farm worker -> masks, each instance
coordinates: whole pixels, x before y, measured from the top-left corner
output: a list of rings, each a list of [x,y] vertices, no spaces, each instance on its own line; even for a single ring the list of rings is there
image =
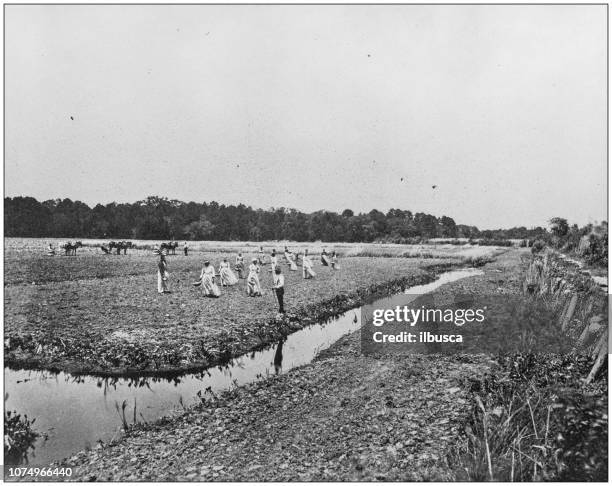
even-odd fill
[[[158,293],[169,293],[167,283],[169,276],[167,269],[167,263],[164,255],[160,251],[160,258],[158,264]]]
[[[271,272],[274,272],[278,264],[277,256],[275,251],[273,248],[270,259],[271,263]]]
[[[184,252],[184,256],[188,256],[188,246],[186,240],[184,243],[184,249],[183,247]]]
[[[51,242],[50,244],[49,242],[47,250],[47,255],[51,256],[55,255],[55,250]]]
[[[204,262],[204,266],[201,272],[200,279],[204,295],[210,297],[220,297],[220,290],[218,286],[214,281],[215,274],[215,270],[208,260]]]
[[[297,266],[295,262],[295,257],[290,250],[289,251],[287,247],[285,247],[284,252],[285,259],[286,259],[290,267],[291,272],[292,271],[297,271]]]
[[[279,306],[279,313],[285,314],[283,298],[284,300],[284,277],[281,272],[281,268],[277,266],[275,270],[274,281],[274,290],[276,294]]]
[[[245,269],[244,262],[244,258],[241,253],[240,251],[236,257],[235,264],[235,269],[238,274],[238,278],[244,278],[243,273],[244,275]]]
[[[323,266],[329,266],[329,261],[326,250],[324,248],[321,254],[321,262]]]
[[[313,278],[317,274],[313,271],[312,267],[312,263],[308,255],[308,251],[307,248],[304,252],[302,260],[303,277],[304,279],[308,279]]]
[[[237,283],[238,279],[231,270],[230,265],[225,257],[219,267],[219,273],[222,286],[231,286]]]
[[[339,268],[338,264],[336,263],[338,262],[337,253],[334,251],[333,251],[331,256],[331,260],[330,264],[332,269],[334,270],[338,270]]]
[[[261,296],[261,289],[258,274],[260,270],[257,259],[253,259],[249,267],[249,273],[247,279],[247,296]]]
[[[264,263],[265,258],[264,253],[263,246],[260,246],[260,248],[258,252],[258,257],[259,265],[263,265]]]

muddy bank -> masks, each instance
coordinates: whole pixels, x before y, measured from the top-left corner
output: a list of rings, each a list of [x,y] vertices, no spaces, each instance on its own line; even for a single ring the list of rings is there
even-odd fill
[[[362,287],[352,291],[346,291],[314,303],[299,306],[284,316],[276,316],[265,321],[259,320],[256,326],[218,331],[215,337],[205,336],[193,339],[180,345],[155,346],[146,341],[117,342],[107,345],[98,338],[83,336],[53,336],[31,333],[12,333],[4,341],[5,365],[13,369],[44,369],[55,372],[63,371],[73,374],[86,374],[103,377],[110,376],[147,376],[170,377],[202,370],[209,367],[226,363],[231,359],[251,351],[260,349],[298,330],[317,322],[322,322],[361,305],[370,299],[395,294],[409,287],[434,281],[437,274],[463,265],[453,263],[423,265],[416,274]],[[119,358],[121,365],[112,364]],[[312,285],[321,285],[317,280]]]

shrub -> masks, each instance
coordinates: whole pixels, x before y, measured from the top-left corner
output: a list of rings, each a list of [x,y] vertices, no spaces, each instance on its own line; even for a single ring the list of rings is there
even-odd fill
[[[463,260],[466,265],[469,266],[478,268],[483,266],[494,261],[494,259],[489,257],[483,256],[478,256],[476,257],[467,257]]]
[[[5,411],[4,418],[4,455],[7,463],[18,464],[26,460],[29,449],[34,449],[34,443],[39,435],[32,427],[36,419],[29,420],[27,415],[22,416],[14,411]]]
[[[536,239],[531,246],[532,250],[531,250],[533,254],[539,253],[540,252],[546,247],[546,243],[542,240],[540,239]]]
[[[608,237],[607,232],[602,236],[591,234],[589,237],[588,246],[583,253],[583,256],[589,265],[593,265],[607,267],[608,263]]]

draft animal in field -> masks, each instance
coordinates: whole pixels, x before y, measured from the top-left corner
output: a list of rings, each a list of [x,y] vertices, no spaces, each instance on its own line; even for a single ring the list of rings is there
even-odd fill
[[[176,242],[164,242],[160,244],[160,251],[166,251],[166,255],[170,254],[176,254],[176,249],[179,245],[179,243],[175,241]]]
[[[69,241],[62,245],[61,244],[61,248],[65,251],[65,255],[68,256],[72,255],[76,255],[76,250],[81,247],[83,246],[81,241],[78,241],[73,244],[73,243]]]
[[[119,242],[111,241],[108,246],[108,253],[111,253],[113,249],[115,249],[117,255],[120,255],[122,250],[124,255],[127,254],[127,249],[129,248],[133,248],[134,246],[132,242],[120,241]],[[104,252],[104,248],[102,248],[103,250]]]

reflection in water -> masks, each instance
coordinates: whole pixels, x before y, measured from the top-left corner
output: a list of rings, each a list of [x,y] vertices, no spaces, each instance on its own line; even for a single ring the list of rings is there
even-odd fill
[[[49,436],[47,441],[37,440],[35,454],[29,459],[32,464],[42,465],[67,457],[78,451],[92,446],[99,440],[108,441],[120,435],[124,413],[118,418],[116,405],[137,403],[139,420],[150,422],[181,408],[199,403],[208,394],[215,396],[224,391],[264,378],[273,372],[279,374],[308,363],[321,351],[329,347],[344,335],[357,331],[361,325],[361,311],[356,309],[324,323],[310,326],[294,333],[266,349],[246,354],[223,365],[193,374],[169,377],[153,377],[103,378],[42,371],[10,370],[5,368],[5,389],[11,392],[6,406],[32,417],[37,417],[37,429]],[[476,274],[460,270],[443,274],[437,282],[411,288],[413,292],[422,294],[433,290],[442,284]],[[136,421],[136,412],[129,413],[125,410],[125,422]]]
[[[282,361],[283,357],[282,350],[284,341],[287,339],[283,338],[278,342],[274,356],[274,360],[275,374],[279,375],[282,371]]]

